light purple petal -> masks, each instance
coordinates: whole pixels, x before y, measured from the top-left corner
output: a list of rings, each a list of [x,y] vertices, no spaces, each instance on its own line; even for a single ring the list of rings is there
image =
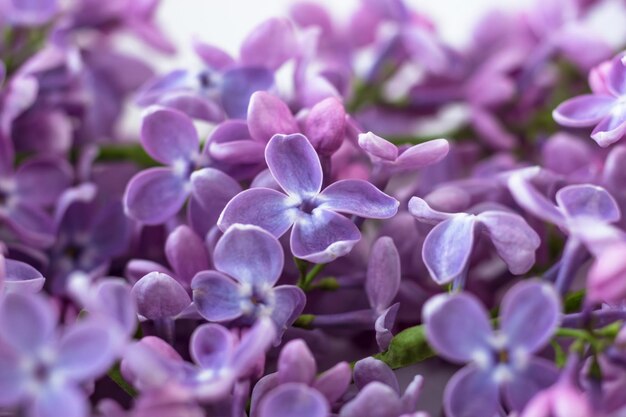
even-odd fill
[[[489,340],[493,333],[487,312],[475,297],[465,293],[455,295],[441,294],[430,298],[424,306],[422,314],[424,318],[425,328],[429,344],[437,351],[439,355],[453,362],[462,363],[471,361],[478,355],[491,352]]]
[[[355,398],[342,407],[339,417],[398,417],[402,412],[401,403],[398,396],[398,393],[388,386],[379,382],[372,382],[363,388]]]
[[[380,314],[376,319],[374,325],[375,335],[378,347],[382,351],[387,350],[393,338],[392,330],[393,330],[400,305],[400,303],[395,303],[380,313]]]
[[[618,221],[621,216],[620,209],[615,200],[604,188],[589,184],[579,184],[567,186],[559,190],[556,195],[556,200],[560,208],[570,217],[587,216],[606,222],[611,223]]]
[[[185,285],[188,286],[195,274],[203,270],[209,269],[208,252],[203,240],[192,230],[187,225],[181,225],[168,235],[165,246],[165,254],[170,265],[175,272],[178,280]]]
[[[536,232],[530,227],[522,217],[516,214],[502,211],[486,211],[477,216],[482,226],[484,226],[498,254],[506,263],[510,272],[516,275],[520,275],[528,272],[535,262],[535,253],[541,243],[540,239]]]
[[[317,151],[323,155],[330,155],[338,149],[343,142],[345,134],[345,111],[342,103],[337,98],[331,97],[320,102],[313,107],[307,116],[304,123],[303,132]]]
[[[386,385],[391,388],[398,395],[400,391],[399,383],[394,373],[388,365],[381,361],[372,357],[370,357],[357,361],[354,367],[354,383],[360,390],[364,389],[366,386],[374,382],[378,382]]]
[[[265,285],[272,286],[278,279],[282,271],[284,263],[284,254],[281,246],[277,239],[270,233],[256,226],[250,225],[235,224],[228,229],[217,243],[213,256],[213,261],[216,269],[243,283],[261,286]]]
[[[558,294],[551,285],[532,280],[534,281],[524,281],[517,284],[507,292],[502,301],[500,309],[500,327],[507,338],[510,347],[522,347],[528,352],[535,352],[548,342],[561,321],[561,304]]]
[[[254,28],[244,41],[240,49],[240,58],[243,64],[254,67],[266,67],[273,70],[277,69],[285,62],[289,59],[295,56],[298,52],[296,35],[291,22],[283,18],[271,18]]]
[[[34,400],[30,407],[29,416],[36,417],[58,417],[60,414],[64,417],[83,417],[88,415],[88,404],[86,400],[85,395],[76,388],[64,385],[51,385],[40,391]]]
[[[513,380],[505,384],[503,388],[503,396],[507,404],[512,410],[521,411],[526,405],[532,397],[540,391],[547,388],[556,382],[559,376],[559,372],[554,363],[545,359],[533,357],[528,364],[526,369],[520,372],[515,374]]]
[[[391,237],[383,236],[376,241],[371,249],[368,264],[365,286],[370,305],[373,308],[379,313],[388,307],[393,301],[399,289],[401,277],[400,258],[398,251]]]
[[[23,243],[32,245],[38,247],[46,247],[52,245],[55,240],[53,233],[53,221],[49,214],[41,208],[34,207],[24,204],[19,203],[14,206],[9,207],[7,211],[0,209],[0,218],[6,225]]]
[[[258,141],[266,143],[276,134],[291,134],[299,132],[298,124],[287,105],[279,98],[274,95],[264,91],[259,91],[251,95],[247,118],[249,131],[252,138]]]
[[[249,104],[251,95],[257,91],[269,90],[274,85],[274,79],[273,72],[265,68],[259,67],[243,67],[241,68],[235,68],[224,73],[222,77],[221,90],[221,100],[223,108],[229,117],[235,119],[245,119],[247,114]]]
[[[408,204],[408,211],[419,221],[423,223],[435,225],[443,221],[453,217],[456,213],[448,213],[442,212],[432,209],[426,201],[418,197],[411,197]]]
[[[616,101],[616,98],[606,95],[593,95],[589,94],[575,97],[565,101],[558,106],[553,112],[553,117],[557,123],[565,126],[574,127],[582,127],[591,126],[597,123],[609,114]]]
[[[204,210],[209,218],[210,224],[214,225],[219,217],[224,208],[233,197],[242,191],[242,189],[238,182],[228,175],[216,169],[210,168],[205,168],[194,172],[191,176],[192,193]]]
[[[403,411],[406,413],[411,413],[417,411],[418,401],[420,397],[424,383],[424,378],[420,375],[416,375],[407,387],[404,393],[401,398],[403,406]]]
[[[97,302],[98,304],[97,309],[107,317],[119,325],[124,335],[130,337],[134,332],[137,326],[137,309],[132,297],[130,286],[124,281],[120,279],[109,279],[100,281],[96,293]]]
[[[268,188],[252,188],[244,191],[235,196],[226,206],[223,211],[218,220],[218,225],[221,230],[225,231],[231,226],[238,223],[256,225],[271,233],[276,237],[280,237],[290,228],[294,221],[298,211],[285,194]]]
[[[198,39],[192,39],[192,46],[194,51],[202,60],[206,64],[211,68],[220,70],[234,65],[235,63],[234,59],[225,51],[213,45],[203,42]]]
[[[168,275],[158,272],[152,272],[143,277],[138,281],[134,285],[131,292],[138,308],[138,313],[150,320],[157,320],[175,317],[189,306],[191,299],[180,283]]]
[[[199,313],[207,320],[221,322],[236,319],[242,315],[241,303],[240,286],[237,282],[215,271],[204,271],[197,274],[192,281],[191,286],[193,293],[193,301],[197,308]]]
[[[216,370],[219,370],[226,366],[234,348],[235,342],[233,336],[227,329],[220,325],[216,324],[204,324],[196,329],[191,337],[190,344],[190,352],[194,361],[203,368]]]
[[[281,333],[289,327],[298,317],[302,312],[306,303],[306,297],[303,291],[298,287],[291,285],[283,285],[274,288],[274,306],[271,314],[271,318],[275,325],[278,332]]]
[[[35,268],[26,263],[9,259],[5,259],[4,287],[4,291],[9,292],[25,292],[32,293],[39,292],[43,287],[45,279]],[[0,291],[2,291],[2,284],[0,284]]]
[[[476,222],[476,217],[472,215],[459,214],[435,226],[427,236],[424,242],[422,250],[422,258],[434,281],[440,285],[446,284],[465,273],[474,244],[474,233]]]
[[[167,268],[162,265],[152,261],[141,259],[132,259],[127,263],[124,276],[128,279],[130,283],[134,283],[149,273],[154,272],[160,272],[171,276],[175,274]]]
[[[310,215],[302,214],[293,227],[290,240],[291,249],[294,256],[316,263],[327,263],[350,252],[352,248],[360,239],[361,235],[359,230],[351,220],[337,213],[317,208]]]
[[[564,217],[561,211],[549,200],[534,187],[531,182],[529,176],[540,171],[535,168],[528,168],[511,176],[508,181],[508,188],[516,202],[523,208],[539,218],[559,226],[564,225]]]
[[[11,22],[19,25],[32,26],[36,26],[41,25],[53,18],[58,11],[60,2],[53,0],[38,0],[30,1],[10,0],[3,3],[3,14],[6,13],[5,17]]]
[[[185,180],[168,168],[152,168],[143,171],[133,177],[128,184],[124,198],[125,210],[129,216],[143,223],[152,225],[163,223],[175,215],[182,207],[189,194]]]
[[[298,339],[287,342],[282,349],[278,360],[277,371],[280,384],[291,383],[302,383],[308,385],[312,384],[317,372],[317,367],[315,359],[309,348],[303,340]]]
[[[369,182],[362,180],[348,179],[338,181],[330,185],[321,192],[316,200],[320,202],[318,207],[329,210],[352,214],[366,218],[384,219],[392,217],[396,214],[399,206],[399,202],[381,191]]]
[[[5,296],[0,305],[0,339],[5,343],[18,351],[27,352],[33,352],[45,345],[53,335],[57,320],[57,315],[44,298],[34,294],[9,293]]]
[[[349,364],[346,362],[341,362],[319,375],[314,382],[313,387],[324,395],[331,406],[344,395],[350,385],[352,377],[352,371]]]
[[[370,132],[359,134],[358,141],[360,147],[372,156],[388,161],[395,161],[398,156],[398,148],[392,143]]]
[[[272,321],[266,318],[259,318],[251,329],[242,337],[233,354],[232,365],[237,373],[243,377],[254,366],[263,362],[264,355],[275,341],[277,335],[275,327]]]
[[[325,398],[317,391],[303,384],[295,383],[290,383],[282,385],[268,393],[263,399],[259,406],[259,417],[329,417],[330,408]]]
[[[451,378],[446,387],[444,393],[444,408],[448,417],[461,417],[496,416],[499,408],[499,396],[498,387],[489,371],[482,371],[471,366],[467,366],[459,371]]]
[[[417,169],[438,163],[446,157],[449,151],[449,142],[445,139],[435,139],[427,142],[412,146],[400,154],[396,161],[396,166],[405,169]]]
[[[108,328],[98,322],[87,319],[76,323],[63,334],[59,343],[59,352],[54,372],[59,372],[70,381],[81,383],[99,377],[107,371],[115,359],[115,353],[112,335]]]
[[[307,138],[300,134],[291,135],[275,135],[269,142],[265,151],[265,158],[271,173],[279,184],[288,194],[302,198],[312,197],[320,192],[322,184],[322,167],[318,156]]]
[[[191,160],[194,154],[198,152],[199,146],[199,139],[195,128],[191,119],[183,113],[175,110],[161,108],[157,108],[149,112],[143,119],[141,130],[141,142],[143,147],[152,158],[164,164],[171,165],[181,161],[185,163]]]
[[[55,203],[63,191],[71,185],[72,177],[71,167],[65,161],[48,158],[33,158],[21,164],[15,174],[16,189],[15,191],[19,197],[27,201],[28,204],[40,206],[41,205],[47,205]]]
[[[621,96],[626,94],[626,67],[622,59],[624,56],[617,56],[611,60],[606,79],[607,86],[610,91],[617,96]]]
[[[19,364],[20,360],[19,352],[8,348],[2,348],[0,351],[0,406],[11,406],[16,405],[21,402],[26,391],[26,386],[29,376],[24,373]]]
[[[591,137],[602,147],[606,147],[621,139],[626,134],[626,108],[620,108],[619,111],[610,114],[600,121],[592,132]]]

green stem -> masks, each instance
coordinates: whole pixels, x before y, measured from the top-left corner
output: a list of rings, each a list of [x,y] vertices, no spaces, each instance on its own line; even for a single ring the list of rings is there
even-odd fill
[[[117,363],[109,370],[108,375],[117,385],[131,397],[137,397],[137,391],[122,377],[121,372],[120,365],[121,364]]]
[[[302,279],[302,270],[301,273],[301,278],[298,284],[299,287],[305,291],[310,291],[312,283],[319,274],[324,268],[326,264],[316,264]]]

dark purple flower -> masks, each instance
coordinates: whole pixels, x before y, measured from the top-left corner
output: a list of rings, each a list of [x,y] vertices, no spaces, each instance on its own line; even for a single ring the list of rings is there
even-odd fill
[[[218,222],[220,229],[225,230],[231,225],[237,223],[246,223],[258,225],[279,238],[293,226],[290,243],[293,256],[317,263],[329,262],[348,253],[359,240],[361,235],[356,225],[338,212],[368,218],[389,218],[396,214],[399,203],[393,198],[383,193],[371,184],[361,180],[344,180],[336,182],[321,190],[323,178],[322,169],[319,158],[310,142],[301,133],[292,135],[275,135],[268,144],[265,153],[266,161],[273,176],[286,194],[267,188],[255,188],[244,191],[232,199],[225,208]]]
[[[499,326],[498,330],[493,330],[486,310],[474,296],[466,293],[452,295],[442,294],[432,298],[424,305],[423,314],[429,344],[444,358],[452,362],[469,364],[454,375],[447,385],[444,394],[444,404],[447,416],[455,417],[495,416],[499,408],[501,393],[506,404],[510,409],[520,411],[535,394],[555,382],[559,373],[553,362],[533,355],[548,343],[561,320],[561,306],[559,297],[551,285],[533,281],[523,281],[509,290],[501,303]]]
[[[264,230],[256,226],[235,224],[226,231],[215,247],[213,262],[216,270],[199,272],[193,279],[191,285],[194,303],[201,315],[207,320],[221,322],[244,318],[248,320],[260,317],[271,317],[280,334],[302,313],[306,299],[303,292],[296,286],[288,285],[274,286],[283,271],[284,257],[282,247],[276,238]]]

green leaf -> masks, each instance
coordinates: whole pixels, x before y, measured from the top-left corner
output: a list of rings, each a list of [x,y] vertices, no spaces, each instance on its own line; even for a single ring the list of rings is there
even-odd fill
[[[425,329],[423,325],[418,325],[404,330],[393,337],[388,350],[374,357],[384,362],[393,369],[404,367],[414,364],[435,356],[435,353],[428,344],[425,333]]]

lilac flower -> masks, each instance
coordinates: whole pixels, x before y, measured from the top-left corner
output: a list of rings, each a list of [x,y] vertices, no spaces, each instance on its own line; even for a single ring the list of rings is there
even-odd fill
[[[393,371],[383,362],[373,358],[367,358],[356,362],[354,369],[354,380],[359,390],[357,396],[343,406],[339,415],[343,417],[428,417],[428,413],[417,412],[417,402],[420,396],[423,383],[423,376],[417,375],[411,380],[404,393],[400,392],[399,384]]]
[[[209,321],[225,322],[241,318],[248,320],[266,316],[270,316],[280,334],[302,313],[306,299],[303,292],[296,286],[288,285],[274,286],[283,271],[284,255],[280,243],[271,234],[256,226],[235,224],[228,229],[216,245],[213,259],[216,270],[199,272],[192,280],[193,300],[200,314]]]
[[[602,303],[617,304],[626,298],[626,289],[624,277],[626,276],[626,259],[624,255],[626,248],[626,240],[619,241],[600,252],[588,273],[586,286],[587,290],[585,298],[588,303]]]
[[[624,103],[626,95],[626,66],[621,54],[612,60],[606,78],[606,91],[599,91],[592,94],[583,95],[572,98],[560,104],[553,112],[554,119],[560,124],[571,127],[577,127],[596,126],[590,136],[601,146],[606,147],[621,139],[626,131],[626,107]]]
[[[88,413],[88,403],[85,395],[80,388],[82,383],[91,381],[105,373],[114,360],[114,351],[111,337],[107,326],[97,320],[85,319],[65,328],[60,334],[55,327],[57,316],[46,300],[38,295],[13,293],[6,296],[0,306],[0,341],[2,345],[0,352],[0,382],[1,388],[0,403],[4,406],[18,407],[23,406],[28,416],[49,417],[61,415],[76,417],[86,417]]]
[[[278,361],[278,372],[266,376],[257,383],[253,390],[250,417],[290,417],[294,416],[311,417],[327,417],[331,406],[337,402],[345,393],[350,383],[351,373],[349,365],[345,362],[341,362],[316,377],[317,365],[313,355],[305,343],[300,338],[289,342],[282,348]]]
[[[18,293],[35,293],[41,291],[45,282],[45,278],[41,274],[41,273],[27,263],[5,258],[4,256],[0,255],[0,296],[5,293],[17,292]]]
[[[203,168],[207,162],[205,153],[199,153],[199,139],[191,119],[182,113],[168,109],[154,108],[144,117],[141,138],[143,147],[152,158],[169,166],[167,167],[151,168],[139,173],[128,183],[124,199],[125,210],[129,216],[145,224],[160,224],[174,216],[182,207],[190,194],[194,195],[201,206],[206,201],[211,201],[211,196],[206,194],[221,185],[235,183],[227,175],[213,168]]]
[[[164,273],[157,272],[153,272],[146,275],[134,284],[132,294],[137,304],[138,309],[138,313],[146,319],[158,321],[165,320],[173,318],[185,310],[191,303],[191,298],[180,283]]]
[[[180,389],[193,398],[205,401],[213,401],[223,398],[230,393],[236,381],[250,376],[252,372],[262,360],[265,353],[277,336],[271,320],[262,318],[246,333],[239,340],[225,328],[217,324],[204,324],[195,330],[190,340],[190,354],[196,365],[186,363],[174,349],[163,341],[155,337],[146,337],[130,348],[125,355],[122,364],[122,370],[126,377],[142,392],[157,391],[169,387],[173,390]]]
[[[532,355],[547,344],[560,322],[561,308],[559,296],[549,284],[543,284],[536,281],[524,281],[514,286],[505,296],[501,304],[499,329],[494,331],[491,326],[488,313],[474,296],[464,293],[454,295],[442,294],[432,298],[424,305],[423,314],[429,344],[444,358],[452,362],[469,364],[456,373],[448,383],[444,395],[444,404],[447,416],[454,417],[494,416],[498,410],[501,393],[507,406],[513,410],[521,410],[535,393],[555,382],[558,374],[556,367],[552,362]]]
[[[422,257],[433,279],[440,285],[459,280],[461,284],[466,274],[477,233],[482,232],[491,240],[498,254],[506,263],[511,273],[518,275],[528,272],[535,262],[535,252],[540,244],[539,235],[517,214],[502,210],[489,210],[483,211],[478,214],[456,213],[445,213],[433,210],[425,201],[418,197],[412,197],[409,203],[409,212],[421,222],[436,225],[430,232],[426,238],[422,249]]]
[[[292,254],[299,258],[318,263],[328,262],[349,252],[360,239],[360,232],[354,223],[336,212],[347,213],[366,218],[389,218],[396,214],[399,203],[376,188],[368,182],[360,180],[343,180],[332,184],[320,192],[323,179],[322,169],[318,156],[306,137],[299,134],[292,135],[275,135],[268,144],[265,153],[266,160],[273,177],[287,194],[265,188],[256,188],[244,191],[231,200],[225,208],[218,222],[220,229],[225,230],[234,223],[248,223],[258,225],[279,238],[293,225],[290,242]]]
[[[59,10],[59,4],[58,0],[41,0],[31,1],[9,0],[0,3],[0,12],[2,12],[2,16],[8,20],[13,24],[17,25],[32,26],[41,25],[50,21]]]

